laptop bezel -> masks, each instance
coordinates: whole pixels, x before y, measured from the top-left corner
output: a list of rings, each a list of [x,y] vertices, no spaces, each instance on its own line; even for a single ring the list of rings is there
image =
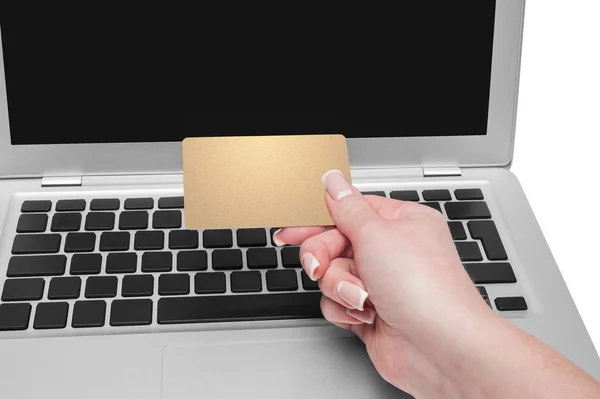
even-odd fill
[[[496,10],[488,130],[486,136],[413,137],[348,139],[348,147],[352,168],[397,167],[476,167],[505,166],[511,163],[515,131],[516,111],[524,10],[525,0],[498,0],[496,4]],[[84,175],[182,173],[181,151],[181,143],[132,143],[33,145],[11,145],[3,64],[0,63],[0,177],[78,176]],[[50,135],[54,127],[48,127]]]

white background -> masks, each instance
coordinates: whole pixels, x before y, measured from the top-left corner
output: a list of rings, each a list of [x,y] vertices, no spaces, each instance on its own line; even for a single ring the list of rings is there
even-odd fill
[[[600,75],[600,0],[527,0],[515,150],[512,170],[519,178],[597,350],[600,351],[600,188]]]

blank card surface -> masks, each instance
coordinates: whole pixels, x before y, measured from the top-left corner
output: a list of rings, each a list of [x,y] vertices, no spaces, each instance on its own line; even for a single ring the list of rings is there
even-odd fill
[[[350,182],[350,170],[345,136],[339,135],[300,135],[294,136],[205,137],[201,138],[186,138],[183,142],[183,154],[185,222],[187,228],[196,229],[303,226],[320,226],[333,224],[326,208],[324,198],[325,190],[320,177],[330,169],[340,170]]]

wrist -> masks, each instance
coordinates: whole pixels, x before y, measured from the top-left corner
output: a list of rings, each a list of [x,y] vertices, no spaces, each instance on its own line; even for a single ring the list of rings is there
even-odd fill
[[[492,363],[498,359],[496,351],[500,350],[504,351],[511,346],[510,341],[515,339],[508,336],[515,333],[516,328],[496,314],[482,301],[483,306],[472,306],[459,313],[454,314],[452,322],[448,320],[440,320],[435,330],[422,330],[418,337],[413,335],[410,339],[415,348],[425,359],[427,365],[419,364],[411,383],[412,394],[417,397],[432,398],[476,398],[487,397],[482,393],[487,391],[487,385],[478,383],[482,380],[481,374],[490,371],[484,371],[488,363]],[[438,326],[444,326],[443,330]]]
[[[484,316],[480,316],[478,331],[469,330],[460,344],[453,347],[450,360],[443,365],[443,372],[448,379],[452,392],[458,392],[458,396],[462,398],[477,398],[486,397],[493,398],[498,389],[498,385],[510,382],[510,375],[516,372],[514,367],[523,365],[530,349],[526,343],[526,334],[498,315],[490,311]]]

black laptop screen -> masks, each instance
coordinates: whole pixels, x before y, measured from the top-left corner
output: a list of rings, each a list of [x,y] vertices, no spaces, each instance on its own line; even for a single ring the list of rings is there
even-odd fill
[[[11,140],[15,145],[40,144],[178,141],[190,136],[340,133],[348,137],[377,137],[483,135],[487,132],[495,9],[495,0],[403,2],[398,7],[397,24],[350,23],[333,33],[316,33],[308,26],[299,28],[258,26],[251,32],[204,29],[183,23],[168,27],[154,21],[147,23],[130,23],[126,26],[105,23],[57,24],[42,25],[37,21],[1,25]]]

